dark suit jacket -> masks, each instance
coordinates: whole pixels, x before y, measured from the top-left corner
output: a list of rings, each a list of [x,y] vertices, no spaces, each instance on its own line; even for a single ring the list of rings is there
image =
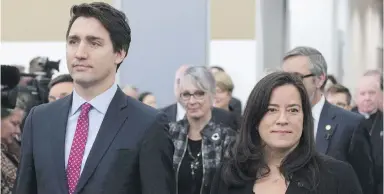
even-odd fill
[[[326,101],[321,113],[317,131],[316,144],[317,151],[333,157],[339,160],[347,162],[352,165],[358,177],[364,193],[368,194],[373,193],[374,184],[373,175],[373,164],[371,154],[371,149],[368,130],[366,128],[364,122],[365,118],[362,116],[330,104]],[[326,129],[330,127],[330,131]]]
[[[173,155],[174,149],[173,144],[168,134],[168,121],[165,115],[125,95],[119,88],[109,106],[85,165],[77,186],[75,194],[98,194],[102,193],[111,194],[125,193],[140,194],[175,194],[175,181],[173,167]],[[14,192],[16,194],[68,194],[68,189],[66,177],[64,153],[66,128],[68,116],[72,101],[72,94],[57,101],[35,107],[31,110],[25,125],[22,142],[22,156]]]
[[[234,97],[232,97],[229,103],[229,107],[231,108],[233,112],[240,116],[242,115],[242,105],[240,100]]]
[[[376,194],[383,194],[383,113],[379,111],[378,111],[375,118],[374,119],[371,130],[371,135],[372,153],[374,164],[374,168],[375,184],[377,189]]]
[[[308,179],[311,175],[307,168],[303,167],[293,174],[292,178],[285,194],[363,194],[355,173],[353,169],[349,164],[327,157],[321,157],[320,159],[321,165],[319,165],[318,186],[315,190],[318,192],[313,191]],[[236,186],[228,185],[223,181],[222,177],[222,169],[220,168],[217,172],[213,180],[210,194],[250,194],[252,193],[255,180],[248,181],[242,185]]]
[[[238,130],[240,126],[240,122],[239,118],[237,118],[235,114],[232,113],[222,109],[212,107],[212,121],[216,122],[214,123],[222,124],[225,126],[232,128],[232,129],[237,131]],[[168,118],[171,122],[175,122],[176,121],[177,111],[177,103],[170,105],[162,109],[161,110],[166,113],[166,114]]]

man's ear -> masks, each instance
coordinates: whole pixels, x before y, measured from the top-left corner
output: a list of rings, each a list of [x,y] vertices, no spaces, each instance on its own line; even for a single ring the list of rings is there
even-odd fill
[[[115,53],[115,64],[120,64],[126,56],[127,52],[125,50],[121,49],[120,51],[116,52]]]
[[[321,88],[322,86],[326,87],[325,86],[327,79],[326,81],[326,76],[327,75],[323,74],[319,76],[318,76],[316,80],[316,86],[317,88]]]

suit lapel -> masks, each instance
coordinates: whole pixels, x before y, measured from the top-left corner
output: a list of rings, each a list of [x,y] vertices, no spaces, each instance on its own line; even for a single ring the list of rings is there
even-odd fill
[[[52,118],[53,120],[50,131],[52,132],[51,135],[52,155],[53,155],[52,159],[54,160],[53,164],[55,165],[54,167],[57,172],[59,184],[63,193],[68,193],[68,189],[66,173],[65,166],[65,140],[68,117],[72,102],[72,95],[70,95],[61,100],[57,110],[57,115]]]
[[[334,110],[332,110],[333,107],[326,101],[325,101],[320,117],[320,119],[318,125],[316,137],[316,149],[321,153],[326,154],[328,149],[329,144],[331,140],[332,136],[337,128],[337,123],[335,122],[335,118],[336,116]]]
[[[97,166],[104,155],[113,141],[116,135],[127,118],[128,116],[129,110],[127,107],[127,96],[118,88],[116,93],[109,106],[96,138],[89,155],[87,159],[82,173],[77,186],[75,193],[79,193],[85,185],[94,172]]]

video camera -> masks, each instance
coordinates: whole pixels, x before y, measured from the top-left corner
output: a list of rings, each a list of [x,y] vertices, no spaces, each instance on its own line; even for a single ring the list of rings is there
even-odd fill
[[[14,109],[16,106],[24,110],[27,116],[31,109],[35,106],[49,102],[48,101],[48,96],[49,90],[48,86],[50,82],[55,70],[59,72],[59,67],[60,61],[52,61],[45,57],[36,57],[31,61],[30,66],[30,74],[20,73],[17,67],[8,65],[1,65],[1,102],[2,108],[10,109]],[[24,84],[20,84],[20,79],[25,79],[30,80]]]
[[[31,60],[29,70],[30,76],[36,76],[38,80],[40,78],[46,78],[50,79],[54,73],[54,70],[59,71],[59,68],[60,60],[56,61],[52,61],[48,59],[50,58],[44,57],[35,57],[35,58]]]
[[[6,65],[1,65],[1,108],[8,109],[13,109],[15,108],[18,94],[18,92],[16,88],[20,80],[20,73],[17,67]]]
[[[31,79],[24,85],[19,87],[19,95],[21,99],[24,99],[26,108],[26,111],[28,111],[34,106],[48,102],[48,96],[49,90],[48,86],[55,71],[59,71],[60,60],[56,61],[52,61],[45,57],[37,57],[31,60],[30,67],[30,73],[28,74],[22,73],[21,76],[22,79],[27,78]]]

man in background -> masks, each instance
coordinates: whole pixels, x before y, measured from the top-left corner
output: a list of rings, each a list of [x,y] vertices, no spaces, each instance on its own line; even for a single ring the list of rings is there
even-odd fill
[[[131,85],[128,85],[124,87],[123,90],[123,91],[126,95],[131,97],[135,99],[138,99],[139,93],[138,94],[138,89],[135,87]]]
[[[368,194],[374,192],[373,163],[371,153],[371,148],[368,131],[365,125],[365,120],[362,116],[333,105],[325,99],[324,92],[325,81],[327,80],[327,64],[323,55],[316,49],[309,47],[301,46],[303,47],[297,47],[285,54],[282,67],[284,71],[294,73],[301,77],[310,99],[312,106],[312,112],[314,119],[314,132],[316,143],[316,150],[321,153],[328,155],[342,161],[348,162],[354,169],[359,179],[363,192]]]
[[[329,103],[330,103],[346,110],[351,110],[351,102],[352,98],[349,89],[340,84],[335,84],[331,86],[330,86],[327,91],[326,94],[326,98]]]
[[[383,76],[381,71],[377,70],[370,70],[365,72],[360,81],[358,85],[357,95],[358,101],[357,106],[354,110],[366,116],[366,121],[369,131],[371,140],[372,150],[372,155],[374,163],[374,174],[375,182],[376,194],[383,194]]]
[[[52,102],[71,94],[73,90],[73,81],[72,77],[68,74],[62,74],[64,75],[60,75],[51,80],[51,81],[48,86],[49,90],[49,94],[48,98],[49,102]]]
[[[368,74],[364,74],[360,79],[357,85],[356,92],[355,100],[356,102],[356,107],[351,110],[355,112],[361,114],[368,119],[371,118],[375,117],[375,113],[377,112],[379,106],[378,105],[379,102],[382,97],[380,90],[380,85],[379,80],[381,80],[374,75]]]

